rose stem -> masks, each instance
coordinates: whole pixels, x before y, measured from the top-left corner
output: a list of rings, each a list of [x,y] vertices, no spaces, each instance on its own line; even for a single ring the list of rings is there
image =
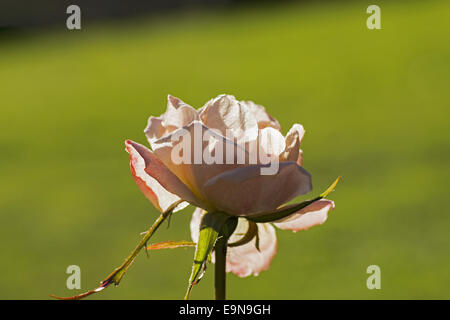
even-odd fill
[[[64,300],[74,300],[81,299],[90,295],[101,291],[112,283],[118,285],[130,266],[134,261],[136,257],[142,248],[146,247],[147,243],[150,238],[154,233],[172,212],[171,210],[161,214],[155,221],[151,227],[147,231],[136,247],[120,266],[113,271],[106,279],[101,282],[101,286],[98,288],[75,296],[69,297],[61,297],[54,295],[49,295],[54,298]]]
[[[215,250],[215,300],[226,300],[226,263],[227,243],[228,239],[224,236],[220,235],[216,243]]]

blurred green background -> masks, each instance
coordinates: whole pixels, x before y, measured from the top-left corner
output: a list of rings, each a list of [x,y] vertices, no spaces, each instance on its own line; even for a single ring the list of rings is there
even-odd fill
[[[313,176],[314,194],[318,194],[340,174],[343,179],[331,197],[337,206],[323,226],[296,233],[278,230],[279,249],[270,269],[256,277],[240,278],[228,275],[228,298],[233,299],[450,299],[450,215],[447,207],[450,153],[449,99],[450,59],[450,1],[428,1],[376,1],[381,8],[382,30],[367,30],[366,2],[299,4],[168,14],[153,18],[85,25],[81,31],[52,31],[28,38],[4,41],[0,46],[0,104],[1,108],[0,163],[0,299],[47,299],[49,294],[72,295],[94,287],[129,254],[158,213],[139,191],[130,175],[128,155],[124,150],[124,139],[146,143],[143,130],[150,115],[159,115],[165,110],[167,94],[172,94],[198,108],[217,94],[227,93],[262,104],[281,122],[285,133],[294,122],[302,123],[307,131],[303,144],[304,166]],[[93,299],[178,299],[183,297],[191,267],[193,248],[153,252],[147,260],[142,252],[118,288],[109,288]],[[172,218],[170,228],[163,227],[152,241],[190,239],[188,224],[193,207],[189,207]],[[193,290],[192,299],[209,299],[213,297],[213,269],[210,265],[204,279]],[[66,267],[73,264],[80,265],[82,290],[66,290]],[[381,290],[368,290],[366,268],[373,263],[381,267]]]

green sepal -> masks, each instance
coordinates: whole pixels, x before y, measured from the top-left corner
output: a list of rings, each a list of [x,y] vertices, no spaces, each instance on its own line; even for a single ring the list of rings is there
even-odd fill
[[[341,177],[338,177],[324,192],[317,197],[313,199],[309,200],[296,204],[287,205],[274,211],[274,212],[259,215],[249,216],[245,216],[249,220],[258,223],[265,223],[277,221],[286,217],[294,213],[315,202],[326,197],[330,193],[334,190]]]
[[[199,238],[197,242],[193,265],[185,298],[188,299],[193,286],[201,279],[206,268],[206,263],[210,256],[210,255],[214,248],[216,242],[219,237],[229,237],[234,231],[237,225],[237,217],[233,217],[220,212],[206,212],[202,218],[200,226]]]
[[[232,243],[228,243],[227,247],[234,247],[241,246],[251,241],[256,237],[258,238],[258,227],[256,223],[252,221],[248,221],[248,228],[246,233],[237,241]]]

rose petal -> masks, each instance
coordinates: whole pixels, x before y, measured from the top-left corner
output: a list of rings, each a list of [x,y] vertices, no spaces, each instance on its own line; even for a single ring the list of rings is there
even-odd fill
[[[194,211],[191,219],[190,224],[191,237],[193,242],[197,243],[199,238],[201,220],[205,212],[206,211],[202,209],[197,207]]]
[[[235,247],[227,247],[226,271],[233,273],[240,277],[245,277],[252,274],[257,275],[262,271],[268,269],[277,249],[277,240],[274,228],[269,224],[257,224],[258,228],[258,234],[259,252],[256,246],[256,238],[249,242],[241,246]],[[198,241],[200,225],[204,210],[197,208],[193,214],[190,225],[192,241],[196,242]],[[240,218],[236,229],[227,242],[232,243],[238,241],[246,233],[248,226],[248,220]],[[211,259],[214,263],[214,252]]]
[[[169,133],[169,129],[164,126],[162,117],[155,117],[151,116],[148,120],[148,122],[147,126],[144,131],[145,134],[148,140],[151,147],[153,148],[153,142],[164,136],[168,133]]]
[[[285,139],[281,132],[271,127],[267,127],[259,131],[259,144],[262,149],[269,157],[278,158],[282,152],[284,152],[286,146]],[[294,159],[289,161],[295,161]]]
[[[198,115],[195,109],[178,98],[168,95],[168,100],[166,112],[159,117],[150,117],[147,126],[144,131],[150,144],[153,149],[153,143],[173,131],[190,123],[195,120],[198,120]]]
[[[133,141],[126,140],[126,149],[130,156],[130,166],[133,177],[140,189],[158,210],[164,212],[179,204],[182,199],[197,206],[205,207],[182,182],[152,153],[149,149]]]
[[[235,247],[227,247],[226,272],[232,272],[240,277],[245,277],[251,275],[258,275],[260,272],[268,269],[272,260],[276,253],[277,249],[277,239],[274,227],[272,225],[265,223],[258,223],[258,242],[259,252],[256,246],[256,237],[249,242],[243,245]],[[248,226],[248,222],[246,219],[240,218],[237,228],[229,240],[229,243],[235,242],[240,239],[247,230]]]
[[[222,135],[230,139],[239,143],[256,140],[258,135],[258,124],[256,119],[250,109],[245,104],[241,104],[234,96],[228,95],[220,95],[217,97],[209,101],[204,107],[200,115],[201,121],[209,128],[217,131]]]
[[[197,112],[194,108],[189,105],[185,103],[180,99],[169,95],[168,98],[168,104],[166,113],[163,116],[165,125],[174,127],[179,128],[187,125],[193,121],[199,119]]]
[[[297,162],[301,167],[303,163],[303,152],[300,148],[298,156],[296,163]]]
[[[226,171],[231,170],[249,163],[247,151],[241,147],[212,130],[208,129],[200,121],[194,121],[186,127],[176,130],[165,137],[154,142],[154,152],[163,162],[183,183],[187,185],[197,198],[201,199],[206,203],[208,198],[204,194],[203,187],[206,181],[213,177]],[[213,159],[213,155],[218,155],[217,159]],[[209,138],[204,142],[204,136]]]
[[[250,165],[225,172],[214,177],[207,181],[204,187],[205,196],[214,207],[227,213],[233,215],[244,215],[248,216],[272,211],[281,205],[289,201],[299,195],[307,193],[312,190],[311,177],[307,171],[294,162],[283,162],[279,164],[279,170],[277,174],[273,175],[261,175],[261,169],[264,165]]]
[[[287,134],[285,141],[285,147],[284,151],[280,154],[280,161],[296,161],[300,166],[302,163],[302,152],[300,149],[300,145],[303,137],[305,133],[303,126],[299,124],[294,124]]]
[[[241,103],[246,105],[250,110],[257,121],[259,130],[260,129],[264,129],[262,128],[270,127],[274,128],[278,130],[282,130],[281,129],[279,122],[274,118],[268,114],[263,106],[256,104],[252,101],[241,101]]]
[[[278,222],[274,223],[274,225],[282,229],[287,230],[291,230],[295,232],[301,230],[306,230],[313,226],[323,224],[327,219],[329,209],[330,210],[334,210],[334,202],[330,200],[325,199],[321,199],[311,204],[286,218],[283,219]]]

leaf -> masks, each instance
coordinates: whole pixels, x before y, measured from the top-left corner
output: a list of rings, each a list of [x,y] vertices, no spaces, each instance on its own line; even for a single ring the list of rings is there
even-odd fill
[[[324,198],[334,190],[341,177],[338,177],[319,197],[296,204],[287,205],[283,207],[278,209],[275,211],[270,213],[252,216],[247,216],[246,218],[251,221],[258,223],[264,223],[273,222],[284,218],[300,210],[316,201]]]
[[[191,241],[181,240],[183,241],[166,241],[152,244],[146,247],[146,250],[152,250],[169,249],[173,249],[181,247],[193,247],[197,244]]]
[[[194,257],[193,265],[186,294],[184,299],[189,299],[189,296],[192,289],[193,285],[197,284],[203,275],[206,268],[206,263],[212,251],[219,236],[228,238],[232,233],[236,227],[237,223],[237,218],[225,214],[220,212],[207,212],[202,218],[199,236]]]

